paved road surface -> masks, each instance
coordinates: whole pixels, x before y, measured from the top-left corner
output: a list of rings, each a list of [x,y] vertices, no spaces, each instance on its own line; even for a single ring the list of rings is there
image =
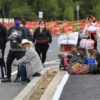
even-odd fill
[[[59,100],[100,100],[100,75],[70,75],[69,78],[64,87]]]
[[[25,87],[25,85],[23,86],[19,86],[18,83],[16,83],[10,82],[12,83],[0,83],[0,100],[13,100],[14,97],[18,95],[17,94]],[[46,65],[45,63],[46,67],[48,67],[53,66],[59,64],[57,63],[59,62],[55,63],[51,62],[54,61],[56,62],[57,58],[58,59],[57,55],[59,52],[59,47],[57,45],[57,40],[58,36],[53,36],[53,41],[49,48],[47,55]],[[17,67],[16,66],[12,66],[12,74],[13,74],[11,78],[12,78],[12,81],[15,79],[16,75]],[[9,45],[9,41],[6,46],[5,57],[5,62],[7,57],[7,56],[10,46]],[[0,70],[0,74],[1,76],[1,72]]]

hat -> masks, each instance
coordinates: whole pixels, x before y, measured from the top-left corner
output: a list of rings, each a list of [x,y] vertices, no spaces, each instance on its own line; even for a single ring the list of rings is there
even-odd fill
[[[20,20],[21,22],[21,17],[19,16],[17,16],[13,19],[16,20]]]
[[[21,44],[18,45],[22,47],[22,44],[28,43],[28,45],[29,43],[32,48],[33,44],[32,42],[27,40],[28,39],[23,39],[21,43]]]

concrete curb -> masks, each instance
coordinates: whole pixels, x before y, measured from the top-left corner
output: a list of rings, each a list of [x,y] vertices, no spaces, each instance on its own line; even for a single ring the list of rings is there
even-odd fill
[[[52,100],[54,94],[56,90],[64,75],[66,71],[59,71],[55,77],[54,78],[46,89],[44,93],[40,99],[40,100]],[[46,98],[47,99],[45,99],[45,98]]]
[[[34,93],[37,88],[41,83],[42,81],[43,83],[43,81],[47,76],[48,75],[53,71],[58,71],[59,70],[59,66],[57,65],[58,66],[54,66],[47,68],[46,67],[43,71],[43,75],[42,76],[33,78],[33,79],[20,93],[12,100],[29,100],[30,96]]]

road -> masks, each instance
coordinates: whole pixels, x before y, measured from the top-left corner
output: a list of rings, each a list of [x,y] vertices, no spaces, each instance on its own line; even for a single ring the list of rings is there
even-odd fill
[[[69,76],[61,92],[61,94],[59,98],[59,100],[100,100],[100,76],[98,75],[94,75],[88,74],[90,75],[69,75]],[[16,83],[10,82],[12,83],[0,83],[0,100],[13,100],[14,97],[18,95],[18,94],[26,85],[19,86],[18,83]],[[60,51],[59,47],[57,46],[57,42],[58,36],[53,36],[53,41],[49,48],[48,52],[47,53],[47,59],[45,63],[46,67],[54,66],[55,65],[59,64],[59,62],[57,62],[58,58],[57,55]],[[13,66],[12,67],[12,81],[15,79],[16,75],[17,67]],[[5,56],[5,62],[6,60],[9,49],[9,42],[8,42],[6,47]]]
[[[19,86],[18,83],[13,83],[14,80],[16,76],[17,68],[16,66],[12,66],[12,78],[11,76],[12,82],[10,83],[0,83],[0,100],[13,100],[14,97],[18,95],[18,94],[26,85]],[[58,58],[57,55],[58,54],[60,50],[58,46],[57,47],[57,42],[58,36],[53,36],[53,41],[49,48],[49,49],[47,53],[47,58],[45,63],[45,67],[48,67],[53,66],[58,64],[60,62],[56,62]],[[9,41],[6,45],[5,56],[5,60],[6,62],[7,55],[9,51],[10,46]],[[0,74],[1,76],[1,72],[0,70]],[[53,61],[56,63],[51,62]]]

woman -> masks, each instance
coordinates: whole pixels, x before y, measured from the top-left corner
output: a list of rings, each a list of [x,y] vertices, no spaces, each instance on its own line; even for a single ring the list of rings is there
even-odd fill
[[[41,20],[39,23],[39,26],[35,31],[33,35],[33,44],[35,45],[35,49],[37,52],[41,60],[44,67],[46,67],[44,65],[46,58],[46,54],[50,44],[51,44],[52,40],[52,36],[49,30],[45,28],[45,21]],[[42,58],[41,56],[42,53]]]
[[[90,33],[88,32],[89,26],[91,26],[93,23],[93,17],[90,15],[88,18],[89,24],[86,25],[84,31],[83,29],[83,34],[87,35],[89,39],[91,39],[95,41],[94,48],[97,49],[97,43],[96,38],[96,34],[92,33]]]

